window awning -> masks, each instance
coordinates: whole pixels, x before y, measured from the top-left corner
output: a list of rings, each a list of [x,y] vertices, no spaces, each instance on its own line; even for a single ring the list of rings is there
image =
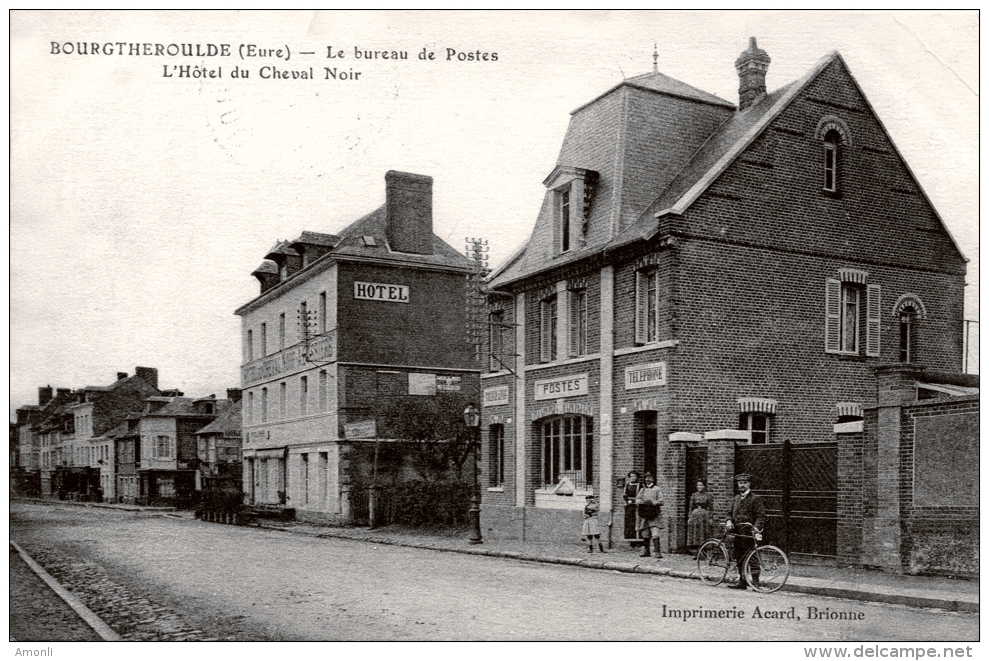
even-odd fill
[[[975,387],[966,387],[947,384],[933,384],[917,382],[917,388],[939,392],[954,396],[975,395],[979,394],[979,388]]]
[[[778,403],[776,400],[764,398],[748,397],[738,398],[739,410],[740,413],[749,413],[753,412],[764,413],[775,415]]]

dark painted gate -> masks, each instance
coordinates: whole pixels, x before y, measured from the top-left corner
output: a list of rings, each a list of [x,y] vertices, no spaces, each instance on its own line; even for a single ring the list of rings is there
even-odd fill
[[[684,520],[683,519],[684,530],[686,530],[687,522],[689,515],[689,505],[690,499],[696,488],[696,484],[698,480],[702,480],[707,481],[707,448],[702,446],[689,446],[686,448],[685,493],[685,499],[683,504]]]
[[[752,490],[764,498],[767,511],[766,540],[770,543],[782,547],[786,552],[836,557],[837,507],[837,444],[833,442],[807,443],[793,443],[786,441],[782,444],[756,445],[735,445],[735,473],[750,473],[753,477]]]

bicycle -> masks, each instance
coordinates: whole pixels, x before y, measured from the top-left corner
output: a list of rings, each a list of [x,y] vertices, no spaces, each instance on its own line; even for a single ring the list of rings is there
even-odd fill
[[[756,536],[762,533],[750,523],[741,523],[739,529],[750,528],[753,534],[731,533],[723,526],[720,537],[710,539],[703,544],[698,551],[697,558],[698,573],[703,583],[712,586],[720,585],[732,571],[731,584],[743,579],[737,576],[737,562],[732,549],[735,535],[755,540],[755,545],[744,555],[742,569],[746,583],[756,591],[764,593],[771,593],[780,589],[785,583],[789,574],[789,560],[785,553],[776,546],[760,544]],[[753,580],[753,569],[757,572],[758,580]]]

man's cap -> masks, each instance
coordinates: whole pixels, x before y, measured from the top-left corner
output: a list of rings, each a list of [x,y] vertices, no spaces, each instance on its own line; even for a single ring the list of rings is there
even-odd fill
[[[742,481],[746,481],[751,482],[751,475],[747,473],[741,473],[734,476],[735,482]]]

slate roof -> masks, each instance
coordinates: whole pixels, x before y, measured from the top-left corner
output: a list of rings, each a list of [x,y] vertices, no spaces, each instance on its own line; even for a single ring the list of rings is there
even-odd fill
[[[626,79],[599,96],[574,110],[572,114],[574,114],[603,97],[626,85],[661,93],[734,109],[736,105],[719,97],[689,85],[659,72],[653,72]]]
[[[659,229],[658,217],[683,214],[791,103],[806,88],[831,64],[837,61],[848,70],[837,51],[825,55],[801,78],[766,95],[743,111],[735,111],[733,104],[659,73],[648,74],[629,79],[574,111],[557,166],[589,167],[579,160],[587,157],[581,152],[606,150],[613,141],[616,164],[612,170],[601,172],[602,186],[588,219],[591,225],[602,225],[602,217],[608,210],[616,218],[607,237],[594,236],[592,230],[583,249],[560,255],[553,255],[551,228],[547,229],[546,216],[552,202],[551,193],[547,193],[535,227],[526,245],[491,273],[488,287],[494,289],[523,278],[637,241],[651,238]],[[675,129],[635,136],[636,125],[652,121],[648,113],[633,113],[625,109],[634,96],[626,96],[620,113],[607,108],[617,106],[608,96],[622,87],[637,90],[648,90],[668,96],[702,102],[710,107],[730,109],[720,124],[705,134],[696,120],[705,113],[704,106],[680,104],[664,119]],[[651,189],[659,188],[649,202],[641,207],[630,191]],[[672,151],[696,140],[697,148],[681,161]],[[675,175],[657,185],[665,175],[658,171],[660,166],[676,168]],[[941,226],[961,257],[959,246],[941,220]],[[582,115],[594,115],[589,126],[579,126]],[[627,212],[637,208],[637,216],[626,223]],[[926,192],[917,186],[926,200]]]
[[[349,225],[339,233],[339,243],[328,255],[344,255],[396,259],[400,261],[453,266],[462,268],[470,265],[466,257],[434,234],[433,239],[434,255],[423,255],[408,253],[394,253],[389,250],[387,240],[387,226],[386,205],[382,206]],[[377,247],[366,246],[363,240],[363,236],[373,236]]]
[[[200,398],[196,399],[185,397],[173,397],[162,407],[152,412],[144,414],[143,417],[200,417],[219,414],[231,405],[228,399],[215,400],[210,398]],[[194,406],[197,401],[212,401],[216,403],[216,408],[213,414],[204,413],[196,410]],[[158,401],[162,398],[148,398]]]
[[[590,230],[585,248],[554,256],[546,218],[552,197],[547,193],[538,221],[526,246],[494,271],[487,282],[492,289],[548,269],[555,268],[634,241],[650,238],[657,230],[656,214],[681,213],[693,203],[810,81],[841,55],[834,51],[823,58],[800,79],[769,94],[742,112],[729,102],[657,72],[629,79],[575,111],[557,165],[584,167],[582,151],[611,148],[616,154],[611,172],[605,159],[598,196],[588,218],[590,227],[605,225],[608,212],[614,217],[605,236]],[[622,87],[632,90],[644,90],[695,102],[661,106],[667,114],[663,125],[640,127],[656,120],[647,112],[649,99],[628,94],[621,106],[606,97]],[[634,100],[641,106],[638,113],[628,109]]]
[[[242,428],[242,422],[241,405],[235,404],[229,408],[229,409],[207,425],[195,433],[198,435],[215,434],[228,435],[228,433],[241,432]]]

